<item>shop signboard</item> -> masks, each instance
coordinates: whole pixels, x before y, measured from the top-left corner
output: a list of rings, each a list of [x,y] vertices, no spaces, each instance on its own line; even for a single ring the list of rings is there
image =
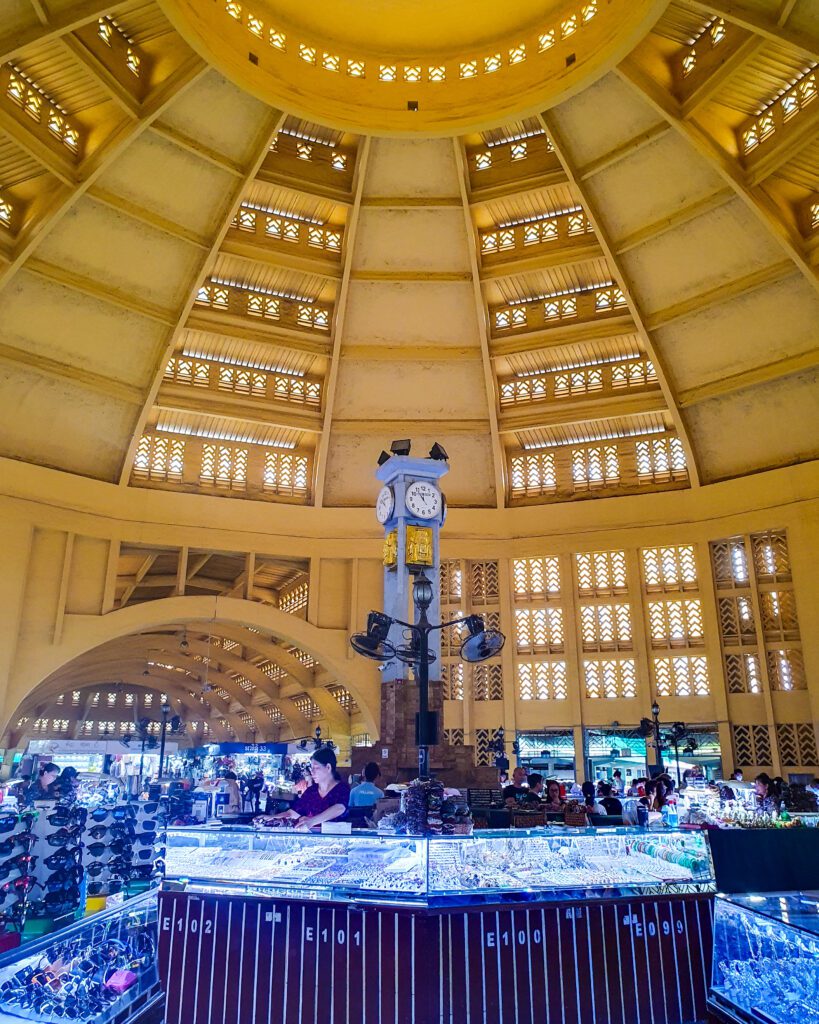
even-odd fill
[[[135,747],[124,744],[118,740],[82,740],[60,739],[46,739],[44,740],[30,740],[27,750],[28,755],[51,756],[61,754],[99,754],[120,755],[139,751],[139,744]],[[175,753],[178,748],[178,743],[168,740],[165,745],[166,753]]]
[[[205,749],[206,753],[212,756],[219,756],[243,754],[255,755],[262,754],[287,754],[287,744],[271,742],[261,743],[229,743],[209,744]]]

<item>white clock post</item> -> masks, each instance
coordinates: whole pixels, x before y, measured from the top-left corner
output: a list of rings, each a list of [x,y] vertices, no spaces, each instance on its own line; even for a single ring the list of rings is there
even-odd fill
[[[394,619],[407,620],[410,610],[414,616],[411,621],[417,622],[417,611],[412,604],[412,574],[425,570],[432,581],[433,599],[428,611],[430,618],[440,619],[439,555],[439,532],[446,515],[446,502],[437,482],[449,471],[448,462],[439,459],[414,457],[407,455],[393,455],[377,468],[376,476],[384,484],[376,502],[376,514],[385,531],[384,556],[384,613]],[[386,664],[383,673],[384,682],[403,678],[406,668],[399,660]],[[405,642],[400,625],[392,624],[389,641],[397,646]],[[440,635],[438,631],[430,639],[430,650],[436,657],[435,665],[440,664]]]

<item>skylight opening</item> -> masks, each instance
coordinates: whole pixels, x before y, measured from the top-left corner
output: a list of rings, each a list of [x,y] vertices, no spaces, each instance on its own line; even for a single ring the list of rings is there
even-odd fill
[[[600,432],[592,435],[582,435],[569,439],[524,443],[521,448],[526,451],[535,451],[569,447],[579,444],[593,444],[600,441],[611,440],[624,440],[629,438],[655,435],[667,433],[667,428],[663,426],[627,429],[619,431]]]
[[[51,134],[75,155],[79,152],[79,132],[72,124],[66,111],[21,70],[16,65],[11,65],[6,93],[7,97],[37,123],[44,123]]]

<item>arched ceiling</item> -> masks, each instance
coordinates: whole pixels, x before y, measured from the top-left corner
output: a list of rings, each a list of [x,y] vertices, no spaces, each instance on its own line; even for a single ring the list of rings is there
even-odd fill
[[[628,55],[583,90],[514,122],[500,116],[484,131],[433,138],[363,135],[303,120],[258,100],[192,51],[156,2],[6,0],[0,11],[0,440],[0,455],[120,485],[339,507],[372,504],[374,458],[394,436],[441,442],[452,457],[446,492],[451,505],[499,507],[694,486],[817,457],[816,381],[819,225],[818,6],[810,0],[673,0]],[[248,31],[248,9],[228,18]]]
[[[76,738],[94,732],[94,722],[118,738],[123,723],[158,714],[157,692],[189,726],[187,738],[258,742],[310,737],[320,722],[325,737],[345,741],[356,727],[367,730],[354,695],[308,654],[248,627],[219,623],[172,623],[104,643],[69,662],[46,679],[24,700],[11,719],[8,745],[18,745],[22,736],[69,736]]]

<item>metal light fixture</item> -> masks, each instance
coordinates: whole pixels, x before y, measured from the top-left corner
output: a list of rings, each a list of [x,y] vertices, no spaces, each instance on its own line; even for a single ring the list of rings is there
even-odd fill
[[[415,576],[413,583],[413,599],[416,606],[420,609],[425,610],[429,608],[434,597],[434,590],[431,582],[423,571],[422,571]]]
[[[377,463],[379,467],[385,464],[392,456],[392,454],[383,450],[382,450],[378,458]]]
[[[449,458],[447,453],[443,446],[439,443],[435,442],[429,452],[429,456],[432,460],[449,462]]]
[[[391,452],[395,455],[404,456],[409,456],[411,449],[411,439],[401,439],[392,441],[390,448]]]

